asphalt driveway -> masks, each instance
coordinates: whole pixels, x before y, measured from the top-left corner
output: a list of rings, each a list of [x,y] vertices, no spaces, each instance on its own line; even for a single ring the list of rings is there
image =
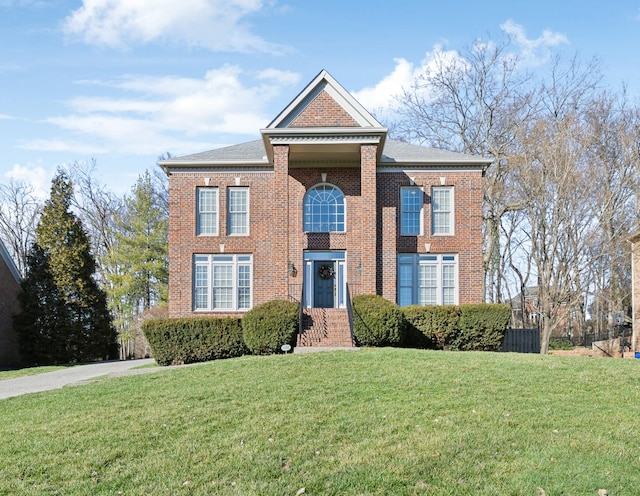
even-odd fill
[[[67,385],[80,383],[96,377],[108,375],[123,375],[132,368],[154,363],[155,359],[139,359],[141,360],[109,361],[74,366],[61,370],[40,374],[4,380],[0,380],[0,399],[8,398],[25,394],[50,390],[61,388]],[[152,372],[161,368],[140,369],[140,372]]]

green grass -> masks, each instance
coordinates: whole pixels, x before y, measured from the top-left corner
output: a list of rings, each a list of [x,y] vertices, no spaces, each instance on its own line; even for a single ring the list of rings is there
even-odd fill
[[[12,379],[31,375],[35,375],[65,369],[69,367],[75,365],[53,365],[51,366],[46,366],[34,367],[12,370],[0,371],[0,381],[8,379]]]
[[[455,353],[392,349],[366,349],[359,351],[240,358],[122,378],[0,401],[0,494],[249,495],[293,495],[304,486],[307,495],[596,495],[599,489],[606,489],[609,495],[640,495],[639,361],[486,353]]]

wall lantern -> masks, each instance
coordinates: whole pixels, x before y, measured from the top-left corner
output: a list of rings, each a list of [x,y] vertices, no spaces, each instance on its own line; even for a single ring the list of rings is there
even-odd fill
[[[292,277],[296,277],[297,275],[297,270],[294,264],[290,261],[289,260],[287,264],[288,270],[287,268],[288,275]]]

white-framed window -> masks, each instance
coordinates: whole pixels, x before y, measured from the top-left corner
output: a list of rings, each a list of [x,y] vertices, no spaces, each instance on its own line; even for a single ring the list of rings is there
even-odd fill
[[[218,235],[218,188],[212,187],[197,187],[196,226],[196,235]]]
[[[345,198],[343,193],[335,186],[328,184],[320,184],[312,188],[306,193],[303,203],[303,228],[305,232],[345,232]]]
[[[423,231],[423,213],[424,195],[421,187],[414,186],[409,187],[401,187],[400,198],[401,213],[400,217],[401,231],[401,235],[408,236],[412,236],[421,235]]]
[[[252,255],[242,254],[195,254],[194,259],[194,283],[193,306],[195,311],[240,311],[249,310],[252,305]]]
[[[456,254],[398,254],[398,306],[405,306],[414,304],[425,305],[458,305],[458,266]]]
[[[432,187],[432,235],[450,235],[454,234],[454,193],[452,187]]]
[[[249,187],[231,187],[228,189],[227,204],[227,234],[232,235],[249,235]]]

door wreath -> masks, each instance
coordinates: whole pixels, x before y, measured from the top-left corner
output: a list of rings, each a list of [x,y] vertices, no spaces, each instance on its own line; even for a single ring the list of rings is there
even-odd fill
[[[334,274],[334,270],[332,265],[327,264],[323,264],[319,266],[318,271],[319,277],[322,279],[330,279],[332,278]]]

